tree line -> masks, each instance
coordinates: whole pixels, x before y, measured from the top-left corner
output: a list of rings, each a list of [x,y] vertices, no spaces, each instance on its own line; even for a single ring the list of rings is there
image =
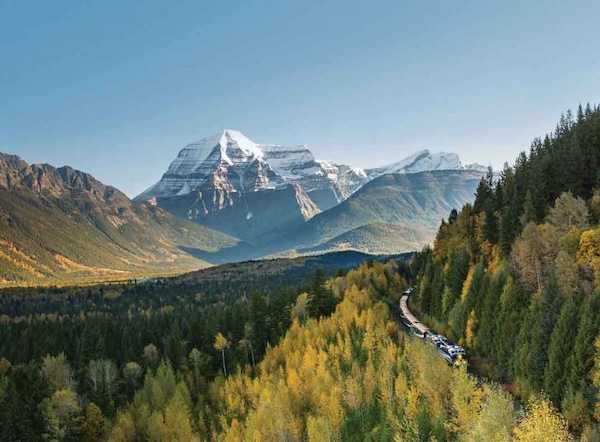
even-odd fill
[[[433,248],[426,248],[413,259],[412,268],[420,295],[414,305],[431,325],[464,345],[477,363],[480,372],[497,381],[508,383],[518,396],[525,399],[542,392],[563,412],[572,430],[590,440],[599,440],[598,409],[597,349],[594,345],[600,331],[600,171],[600,107],[579,106],[575,117],[570,111],[562,116],[554,132],[534,141],[528,154],[521,152],[513,167],[506,165],[498,177],[491,169],[478,186],[474,203],[465,205],[460,211],[453,210],[440,226]]]
[[[286,279],[283,275],[262,274],[260,266],[251,266],[234,277],[216,274],[205,279],[177,278],[159,280],[142,284],[116,284],[85,287],[55,288],[16,288],[4,290],[0,300],[0,440],[97,440],[98,434],[105,435],[110,422],[116,418],[118,410],[138,395],[147,375],[168,377],[177,375],[195,402],[206,393],[215,377],[227,375],[227,371],[246,364],[255,368],[266,352],[290,327],[293,317],[329,315],[338,301],[325,286],[325,273],[319,269],[313,276],[305,272]]]

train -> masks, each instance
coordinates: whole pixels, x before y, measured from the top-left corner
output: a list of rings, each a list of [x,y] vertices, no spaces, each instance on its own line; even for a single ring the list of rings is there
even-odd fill
[[[460,361],[466,360],[466,351],[461,347],[453,343],[444,336],[432,330],[424,324],[412,313],[408,307],[408,300],[411,294],[414,293],[414,288],[410,288],[403,292],[399,302],[400,313],[403,323],[410,331],[413,335],[436,347],[439,354],[450,364],[454,365]]]

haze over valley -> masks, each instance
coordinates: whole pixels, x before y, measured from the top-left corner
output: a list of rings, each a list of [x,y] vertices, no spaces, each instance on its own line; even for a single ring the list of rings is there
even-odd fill
[[[473,200],[477,184],[488,168],[477,164],[463,165],[456,154],[422,151],[388,165],[373,169],[363,169],[317,160],[306,146],[258,145],[238,131],[226,130],[219,134],[188,145],[180,151],[160,180],[132,201],[117,189],[101,183],[91,176],[66,166],[57,169],[49,165],[29,165],[16,156],[0,154],[0,191],[5,202],[1,226],[3,237],[3,284],[68,280],[119,279],[178,272],[214,264],[273,256],[285,256],[341,250],[355,250],[373,254],[389,254],[413,251],[431,243],[440,221],[450,210]]]

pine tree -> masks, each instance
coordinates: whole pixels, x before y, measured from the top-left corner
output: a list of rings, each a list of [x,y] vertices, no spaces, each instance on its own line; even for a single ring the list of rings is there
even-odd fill
[[[510,365],[510,373],[513,379],[517,379],[537,388],[541,387],[539,380],[542,377],[545,366],[544,355],[540,348],[543,337],[541,331],[541,324],[543,312],[540,300],[534,298],[531,303],[521,323]],[[539,377],[536,380],[536,372]]]
[[[324,273],[320,268],[315,271],[311,290],[309,293],[309,303],[308,307],[310,316],[320,318],[318,317],[328,316],[334,311],[337,303],[337,299],[331,290],[326,287]]]
[[[488,172],[485,177],[482,177],[479,183],[475,193],[475,200],[473,206],[473,212],[478,213],[482,211],[487,207],[489,202],[493,195],[492,191],[493,175],[493,170],[490,177],[490,172],[488,168]]]
[[[544,383],[544,375],[548,360],[548,350],[550,338],[561,308],[562,297],[559,292],[555,275],[551,273],[543,290],[541,299],[534,298],[527,314],[520,328],[513,365],[513,374],[527,380],[534,388],[542,390]]]
[[[448,223],[449,225],[453,225],[457,221],[458,217],[458,213],[456,209],[454,208],[453,208],[450,213],[449,217],[448,218]]]
[[[439,318],[441,317],[442,309],[442,298],[444,287],[444,277],[443,272],[440,266],[434,266],[434,275],[431,288],[431,299],[429,311],[429,314],[434,317]]]
[[[485,293],[485,298],[480,311],[480,320],[478,326],[477,339],[476,339],[478,351],[485,355],[492,356],[497,356],[494,354],[495,348],[494,343],[497,327],[499,325],[498,316],[501,306],[501,298],[502,292],[506,283],[506,275],[501,271],[494,276],[488,288]]]
[[[286,294],[280,291],[270,298],[269,307],[269,315],[271,319],[271,326],[272,338],[271,342],[276,342],[278,338],[284,334],[291,324],[291,305]]]
[[[51,391],[50,386],[34,363],[15,365],[9,370],[6,381],[5,389],[0,410],[0,440],[13,441],[36,441],[41,440],[46,428],[46,422],[41,405],[43,400],[49,401]]]
[[[569,298],[564,304],[561,310],[560,315],[552,333],[550,343],[548,350],[548,366],[545,373],[544,382],[545,390],[549,397],[555,404],[559,404],[565,394],[568,362],[571,356],[573,346],[577,331],[578,317],[578,306],[573,298]]]
[[[446,314],[451,309],[455,301],[460,298],[461,292],[466,278],[469,271],[469,265],[468,256],[465,250],[461,248],[462,249],[453,250],[450,258],[446,281],[447,285],[451,291],[452,301],[449,301],[447,310],[443,313]]]
[[[418,295],[419,295],[419,303],[421,311],[425,312],[429,312],[431,307],[432,297],[432,283],[434,275],[433,263],[428,264],[424,274],[421,279],[421,283]]]
[[[594,341],[599,331],[597,301],[595,297],[592,299],[585,299],[582,303],[578,315],[578,320],[579,324],[574,344],[574,349],[568,362],[568,370],[567,385],[568,389],[574,392],[579,391],[585,391],[588,383],[588,375],[593,367],[594,347]]]
[[[498,243],[498,235],[499,233],[498,220],[492,203],[490,201],[484,211],[485,215],[484,233],[485,237],[490,243],[494,244]]]
[[[528,304],[528,299],[526,294],[513,278],[510,278],[504,287],[499,302],[500,307],[497,319],[497,323],[494,344],[494,355],[500,366],[504,372],[508,371],[510,361],[513,355],[523,316],[528,311],[522,307]]]
[[[525,225],[531,222],[536,223],[538,220],[536,211],[531,190],[527,190],[525,198],[524,211],[522,219],[522,224]]]
[[[252,337],[256,351],[259,356],[264,354],[268,341],[268,331],[266,317],[267,319],[267,305],[264,297],[256,291],[250,296],[249,305],[249,321],[253,330]]]
[[[535,387],[539,389],[543,388],[544,375],[548,361],[548,350],[553,329],[559,316],[562,305],[563,298],[559,291],[557,280],[553,272],[548,277],[542,294],[538,333],[534,336],[532,354],[533,352],[533,363],[530,374],[530,379]]]
[[[501,249],[504,256],[510,256],[511,247],[516,233],[516,229],[514,225],[513,218],[510,208],[505,208],[501,213],[500,218],[500,222],[498,236],[498,243]]]

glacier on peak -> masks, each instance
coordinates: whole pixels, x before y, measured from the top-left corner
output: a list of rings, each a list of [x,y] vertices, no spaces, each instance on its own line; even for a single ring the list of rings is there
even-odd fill
[[[459,170],[464,169],[458,155],[454,153],[441,152],[432,154],[429,150],[423,150],[409,156],[402,160],[385,166],[366,170],[367,176],[372,179],[385,174],[394,173],[415,173],[436,170]]]
[[[466,170],[470,170],[480,172],[485,172],[488,170],[488,166],[485,166],[478,163],[472,163],[464,166],[465,171]]]
[[[226,193],[235,192],[243,193],[264,190],[271,190],[290,185],[298,185],[310,197],[320,210],[326,210],[340,203],[370,180],[389,173],[415,173],[434,170],[471,170],[484,172],[487,168],[476,163],[463,166],[457,154],[444,152],[432,153],[428,150],[419,151],[397,162],[379,168],[363,169],[316,159],[306,145],[283,146],[274,144],[266,145],[255,143],[239,131],[227,129],[220,133],[189,144],[181,150],[159,182],[135,198],[137,200],[148,200],[158,197],[182,196],[196,191],[215,190]]]

